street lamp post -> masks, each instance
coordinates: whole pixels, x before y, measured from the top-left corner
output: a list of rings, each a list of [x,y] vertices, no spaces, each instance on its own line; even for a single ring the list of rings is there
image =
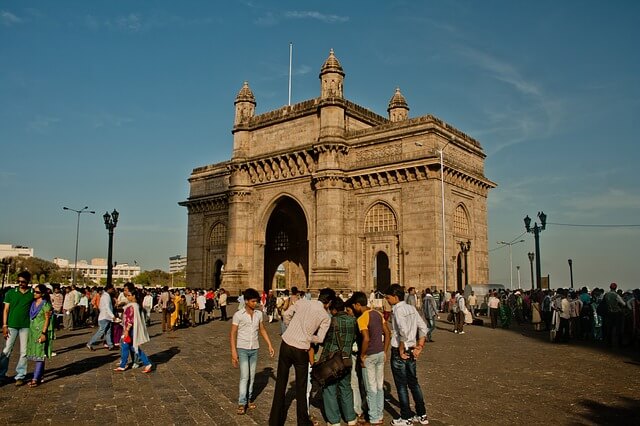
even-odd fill
[[[112,282],[113,264],[112,260],[113,238],[114,230],[116,227],[119,215],[119,213],[114,209],[112,213],[106,212],[103,216],[105,226],[109,233],[108,259],[107,272],[107,285],[110,285]]]
[[[515,241],[508,242],[502,241],[498,241],[497,244],[510,247],[509,248],[509,260],[510,280],[510,290],[513,290],[513,276],[512,272],[513,268],[512,255],[512,246],[525,241],[526,240],[519,240]]]
[[[75,255],[73,275],[72,283],[75,287],[76,283],[76,276],[78,256],[78,250],[79,232],[80,216],[82,213],[86,213],[95,214],[95,211],[89,211],[87,205],[85,207],[79,210],[71,209],[73,208],[63,207],[63,210],[71,211],[77,213],[77,223],[76,236],[75,251]]]
[[[573,277],[572,266],[573,262],[572,259],[568,259],[568,262],[570,270],[570,284],[572,290],[574,288]]]
[[[533,261],[535,257],[535,254],[531,252],[528,253],[528,258],[530,262],[531,278],[531,286],[532,292],[534,289],[534,284],[533,265]]]
[[[518,289],[520,289],[522,288],[521,285],[520,266],[518,264],[516,267],[517,271],[518,287]]]
[[[1,287],[3,291],[5,284],[5,278],[7,278],[8,274],[8,269],[10,265],[10,259],[8,258],[2,258],[1,263],[3,267],[2,283]]]
[[[541,289],[541,264],[540,255],[539,236],[540,232],[546,229],[546,222],[547,216],[542,212],[538,212],[537,216],[540,220],[540,227],[536,221],[532,229],[531,225],[530,227],[532,219],[527,215],[524,219],[525,228],[527,232],[534,234],[535,244],[536,275],[536,285],[537,289]]]
[[[468,268],[467,255],[470,250],[471,244],[472,243],[468,240],[465,244],[465,242],[459,242],[461,250],[464,256],[465,285],[465,289],[468,284]]]

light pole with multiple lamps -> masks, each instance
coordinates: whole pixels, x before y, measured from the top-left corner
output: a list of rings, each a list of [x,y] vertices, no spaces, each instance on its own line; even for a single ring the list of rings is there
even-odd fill
[[[75,287],[76,283],[77,263],[78,259],[78,250],[79,232],[80,216],[82,213],[86,213],[95,214],[95,211],[89,211],[87,205],[85,207],[79,210],[71,209],[73,208],[63,207],[63,210],[71,211],[77,213],[77,226],[76,233],[75,254],[74,267],[73,274],[72,283]]]
[[[540,232],[546,229],[546,223],[547,215],[542,212],[538,212],[537,216],[540,220],[540,227],[536,221],[532,229],[531,224],[532,219],[527,215],[524,219],[525,228],[527,232],[534,234],[535,246],[536,274],[536,288],[541,290],[541,264],[540,255],[539,236]]]
[[[463,252],[464,258],[464,264],[465,284],[465,289],[468,284],[468,266],[467,255],[470,250],[471,246],[471,242],[469,240],[466,242],[461,242],[459,243],[462,254]]]
[[[531,286],[532,292],[534,289],[534,280],[533,265],[533,261],[535,257],[535,254],[531,252],[528,253],[528,258],[530,262],[531,278]]]
[[[113,235],[118,221],[119,213],[114,209],[112,213],[106,212],[103,216],[104,222],[109,234],[108,258],[107,273],[107,285],[110,285],[112,282],[113,266],[112,256],[113,242]]]
[[[513,275],[512,270],[513,272],[512,251],[512,246],[525,241],[526,240],[519,240],[515,241],[508,242],[502,241],[498,241],[497,244],[510,247],[509,248],[509,260],[510,280],[510,290],[513,290]]]
[[[572,259],[568,259],[568,261],[570,272],[570,285],[572,290],[574,287],[573,278],[573,274],[572,267],[573,263]]]

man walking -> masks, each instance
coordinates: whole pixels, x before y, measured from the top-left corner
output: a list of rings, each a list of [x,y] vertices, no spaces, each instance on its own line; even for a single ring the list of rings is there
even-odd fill
[[[391,332],[381,313],[368,307],[365,292],[355,292],[352,297],[353,309],[358,316],[357,322],[362,338],[360,357],[363,369],[362,374],[365,387],[371,425],[383,425],[384,393],[384,364],[386,360],[386,354],[389,348]]]
[[[272,358],[275,353],[268,335],[264,326],[262,311],[255,311],[261,296],[255,289],[249,288],[243,292],[245,302],[243,310],[237,311],[233,316],[230,337],[232,366],[240,369],[239,396],[237,414],[241,415],[246,413],[247,408],[255,409],[256,405],[253,399],[253,389],[259,345],[258,334],[260,334],[268,345],[269,354]]]
[[[437,304],[429,288],[425,289],[425,295],[423,303],[423,312],[426,322],[428,329],[426,342],[433,342],[432,334],[435,329],[436,325],[435,319],[436,320],[438,316],[438,311]]]
[[[171,329],[171,316],[172,312],[168,312],[167,305],[171,297],[169,293],[168,286],[163,286],[159,299],[159,304],[162,310],[162,331],[165,332]]]
[[[318,300],[300,300],[283,313],[283,320],[288,326],[283,334],[280,348],[275,389],[269,420],[269,426],[281,426],[285,424],[287,413],[285,406],[285,395],[288,384],[289,371],[292,365],[295,371],[295,385],[297,421],[298,426],[309,426],[313,424],[309,416],[306,396],[309,367],[309,351],[311,343],[321,343],[324,339],[330,325],[330,319],[327,309],[336,296],[335,291],[329,288],[321,289]]]
[[[391,370],[397,390],[401,413],[401,417],[393,420],[391,424],[395,426],[410,426],[415,422],[422,424],[429,424],[423,394],[417,378],[416,361],[423,349],[427,330],[426,325],[415,308],[404,303],[404,292],[400,284],[393,284],[385,291],[385,298],[392,307],[393,314],[391,344]],[[409,390],[413,397],[417,416],[412,416],[409,398]],[[416,343],[416,340],[419,331],[419,337]]]
[[[0,382],[4,383],[8,380],[6,376],[8,369],[9,360],[15,341],[19,336],[20,342],[20,357],[16,367],[15,382],[16,386],[20,386],[24,384],[24,379],[27,372],[27,361],[26,357],[28,336],[30,325],[29,309],[33,300],[33,291],[28,287],[32,276],[28,271],[21,271],[18,275],[18,287],[7,292],[4,299],[4,303],[2,329],[3,336],[6,340],[5,346],[3,350],[0,354]]]
[[[92,351],[94,350],[93,345],[99,340],[104,337],[105,342],[108,350],[114,350],[114,345],[112,341],[111,330],[114,317],[112,301],[112,296],[115,291],[113,284],[109,282],[105,287],[100,299],[98,322],[99,328],[98,330],[90,340],[86,346]]]

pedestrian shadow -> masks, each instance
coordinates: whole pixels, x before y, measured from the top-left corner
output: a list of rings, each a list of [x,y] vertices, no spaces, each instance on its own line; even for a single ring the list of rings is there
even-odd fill
[[[110,363],[119,358],[120,356],[119,352],[113,352],[99,356],[94,356],[73,362],[62,367],[47,370],[45,374],[45,380],[48,382],[65,377],[80,375],[89,371]]]
[[[268,385],[269,379],[273,379],[275,383],[276,377],[272,367],[266,367],[260,372],[255,374],[254,383],[254,387],[253,394],[254,392],[253,400],[257,399],[258,397],[266,387]]]
[[[149,356],[149,358],[153,364],[161,364],[166,363],[173,358],[173,357],[181,352],[177,346],[174,346],[162,351]]]
[[[399,401],[392,396],[391,391],[392,391],[390,382],[384,381],[383,385],[384,397],[384,411],[390,414],[392,418],[399,418],[400,414],[397,409],[400,409],[400,405]]]
[[[619,397],[617,402],[609,401],[609,405],[601,402],[588,399],[582,400],[578,403],[589,411],[581,415],[587,422],[602,425],[612,425],[637,424],[637,414],[640,410],[640,400],[623,397]],[[636,417],[636,421],[631,420]]]
[[[85,347],[86,347],[86,343],[80,343],[70,346],[63,347],[58,349],[55,348],[55,342],[54,345],[54,350],[58,355],[78,349]]]
[[[82,332],[84,333],[73,334],[69,333],[63,334],[65,335],[60,336],[56,334],[55,340],[60,340],[65,339],[71,337],[75,337],[87,334],[91,334],[88,332]]]

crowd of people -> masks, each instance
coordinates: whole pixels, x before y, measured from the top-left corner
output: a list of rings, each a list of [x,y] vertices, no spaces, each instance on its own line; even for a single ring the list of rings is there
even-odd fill
[[[400,405],[400,416],[392,421],[391,425],[429,424],[426,408],[416,369],[416,362],[426,343],[431,342],[440,313],[446,314],[455,334],[465,334],[464,326],[486,314],[492,328],[532,324],[535,330],[548,331],[553,342],[567,342],[573,339],[590,340],[618,346],[640,346],[640,290],[622,293],[613,282],[608,291],[581,289],[491,291],[479,298],[474,293],[431,291],[392,285],[383,294],[356,292],[345,295],[328,288],[321,290],[316,300],[294,287],[279,294],[246,289],[237,300],[237,311],[231,315],[230,348],[232,366],[240,369],[237,414],[242,415],[256,408],[253,391],[260,337],[267,344],[269,356],[274,357],[275,351],[264,324],[279,321],[282,339],[279,350],[275,389],[269,420],[271,426],[284,424],[287,415],[285,401],[290,369],[294,367],[298,425],[311,425],[320,423],[309,414],[312,371],[333,361],[336,354],[351,362],[334,377],[322,382],[321,393],[323,412],[328,425],[383,424],[385,363],[389,362]],[[93,352],[99,343],[109,350],[120,349],[120,360],[114,371],[119,372],[140,367],[143,373],[153,372],[153,365],[141,346],[150,340],[147,329],[152,311],[161,312],[162,332],[171,332],[181,327],[193,327],[216,319],[214,312],[218,311],[220,321],[228,321],[229,293],[223,289],[142,289],[129,282],[120,290],[111,285],[88,288],[30,285],[30,272],[22,271],[18,276],[18,286],[3,295],[2,331],[6,342],[0,356],[0,380],[6,383],[9,358],[16,342],[20,342],[20,353],[14,378],[15,384],[36,387],[42,383],[46,359],[55,356],[53,345],[56,333],[60,328],[99,327],[86,345]],[[26,383],[28,361],[34,362],[32,379]]]

